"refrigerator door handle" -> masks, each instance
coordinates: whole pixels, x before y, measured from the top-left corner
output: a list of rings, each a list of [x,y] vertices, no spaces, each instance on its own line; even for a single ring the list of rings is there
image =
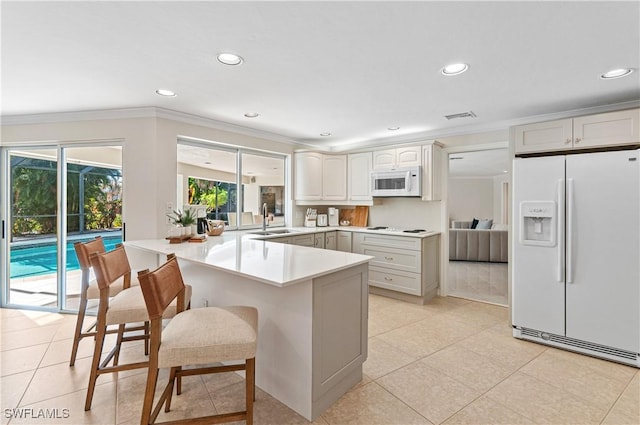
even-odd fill
[[[564,244],[565,222],[564,211],[565,189],[565,183],[564,179],[559,179],[557,183],[557,225],[558,256],[557,261],[557,281],[564,284],[564,270],[565,266],[564,261]]]
[[[572,240],[573,226],[572,222],[573,218],[573,192],[574,190],[572,178],[567,178],[567,209],[566,214],[567,218],[566,223],[566,257],[567,283],[573,283],[573,269],[572,246]]]

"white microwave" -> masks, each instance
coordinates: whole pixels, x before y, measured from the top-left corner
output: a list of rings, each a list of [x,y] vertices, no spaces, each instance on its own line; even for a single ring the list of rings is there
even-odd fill
[[[418,166],[412,167],[372,170],[371,174],[370,182],[371,195],[375,197],[417,197],[421,196],[421,168]]]

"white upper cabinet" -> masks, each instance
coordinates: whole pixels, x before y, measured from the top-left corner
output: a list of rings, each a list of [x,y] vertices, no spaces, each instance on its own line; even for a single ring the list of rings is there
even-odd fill
[[[323,155],[322,200],[347,200],[347,155]]]
[[[321,201],[325,200],[330,201],[343,200],[347,199],[347,155],[325,155],[314,152],[304,152],[294,154],[294,194],[295,200],[304,201]]]
[[[568,150],[572,148],[572,119],[564,119],[518,126],[515,127],[515,145],[516,153],[522,153],[548,151]]]
[[[298,153],[294,155],[294,196],[296,200],[321,200],[323,193],[323,154],[312,152],[305,152],[303,153]]]
[[[433,143],[433,144],[422,146],[423,167],[422,196],[422,200],[428,201],[441,200],[441,173],[442,149],[440,145]]]
[[[422,146],[411,146],[409,147],[402,147],[398,148],[374,151],[373,154],[373,169],[418,166],[422,165]]]
[[[574,118],[573,121],[573,138],[574,148],[584,148],[599,147],[615,145],[635,144],[640,142],[640,133],[639,129],[640,119],[640,109],[634,109]]]
[[[583,149],[632,144],[640,143],[640,109],[632,109],[559,120],[516,126],[514,130],[515,148],[516,154],[562,151],[574,149]]]
[[[366,152],[362,153],[348,154],[348,164],[347,168],[348,174],[347,181],[348,199],[355,201],[371,201],[372,197],[370,193],[370,174],[372,167],[372,152]]]

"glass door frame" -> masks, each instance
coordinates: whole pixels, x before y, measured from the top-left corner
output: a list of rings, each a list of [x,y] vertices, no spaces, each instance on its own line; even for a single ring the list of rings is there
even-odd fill
[[[67,149],[84,147],[88,148],[103,147],[123,146],[122,141],[114,140],[106,141],[91,141],[36,143],[7,143],[0,147],[0,161],[2,172],[0,176],[0,259],[0,307],[5,307],[44,311],[49,311],[67,313],[76,313],[76,311],[66,308],[67,299],[66,282],[67,272],[66,268],[67,220],[67,184],[68,180],[67,165]],[[56,223],[57,229],[56,233],[57,255],[56,278],[57,298],[56,307],[45,307],[10,303],[10,258],[11,224],[11,196],[12,198],[10,157],[12,151],[29,151],[39,149],[56,149]],[[121,159],[122,174],[124,175],[123,159]]]

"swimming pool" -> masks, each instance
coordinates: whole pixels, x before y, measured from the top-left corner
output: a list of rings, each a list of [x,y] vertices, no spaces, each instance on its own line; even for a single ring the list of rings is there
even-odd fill
[[[18,246],[12,246],[10,253],[10,279],[51,274],[56,273],[57,269],[57,245],[54,241],[50,243]],[[73,245],[77,240],[66,243],[66,271],[80,269]],[[113,249],[117,244],[122,242],[122,238],[119,236],[109,236],[103,237],[105,247],[107,251]],[[92,239],[93,236],[81,240],[86,241]]]

